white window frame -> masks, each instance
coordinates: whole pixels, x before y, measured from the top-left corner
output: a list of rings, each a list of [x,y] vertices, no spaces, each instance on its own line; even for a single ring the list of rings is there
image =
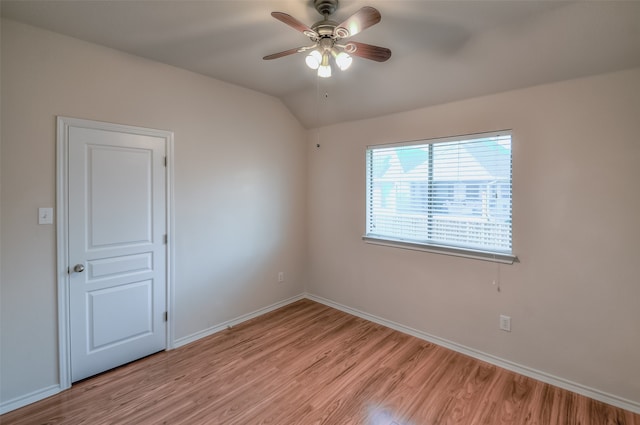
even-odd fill
[[[405,239],[402,237],[376,234],[370,231],[372,200],[372,178],[370,174],[369,162],[373,151],[381,149],[396,148],[406,146],[420,146],[435,145],[439,143],[473,141],[473,140],[500,137],[508,135],[511,139],[511,148],[513,144],[513,137],[511,129],[493,132],[465,135],[442,138],[431,139],[367,146],[365,158],[367,162],[366,191],[366,216],[364,241],[371,244],[436,253],[509,264],[519,261],[513,253],[513,239],[512,234],[513,222],[511,219],[511,237],[509,250],[486,250],[457,246],[454,242],[450,245],[444,244],[437,244],[432,241],[424,240]],[[512,218],[513,194],[513,172],[510,166],[509,186],[510,190],[510,197],[509,211]],[[512,162],[512,149],[509,158]],[[429,203],[434,198],[429,197]],[[434,172],[432,167],[429,172]]]

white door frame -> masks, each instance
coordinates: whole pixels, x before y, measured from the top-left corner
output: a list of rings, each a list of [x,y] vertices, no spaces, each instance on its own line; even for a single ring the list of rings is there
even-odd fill
[[[56,190],[57,244],[57,277],[58,311],[59,379],[60,391],[71,387],[71,366],[69,284],[68,216],[68,203],[69,197],[68,190],[69,168],[68,160],[69,148],[69,127],[77,127],[110,131],[117,131],[163,138],[165,142],[167,156],[166,161],[166,201],[167,227],[166,232],[168,236],[167,251],[166,287],[168,320],[166,332],[167,350],[174,348],[174,322],[173,318],[174,306],[174,248],[173,173],[173,133],[169,131],[109,123],[68,117],[57,116],[57,155],[56,162],[57,184]]]

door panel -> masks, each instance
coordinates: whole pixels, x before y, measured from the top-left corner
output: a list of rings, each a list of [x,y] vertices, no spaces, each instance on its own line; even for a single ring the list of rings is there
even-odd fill
[[[89,333],[91,337],[89,343],[89,352],[126,342],[130,340],[149,335],[153,332],[153,298],[152,281],[146,281],[138,282],[92,291],[87,294],[87,306],[91,329]],[[119,314],[112,314],[115,310]]]
[[[127,274],[142,273],[152,271],[153,262],[152,261],[152,253],[150,253],[135,254],[110,258],[92,260],[88,261],[87,278],[89,281],[107,278],[113,278],[119,275]]]
[[[76,381],[166,348],[166,323],[163,318],[166,307],[166,264],[167,252],[164,236],[166,232],[166,176],[164,162],[166,151],[166,139],[160,137],[117,131],[71,126],[68,131],[68,220],[68,246],[70,265],[69,290],[70,341],[71,349],[71,380]],[[83,271],[73,272],[75,264],[84,267]]]
[[[106,246],[114,246],[138,243],[148,243],[152,241],[152,209],[153,187],[151,179],[152,175],[152,151],[144,149],[136,149],[90,145],[86,147],[88,156],[87,160],[88,196],[87,203],[89,223],[88,230],[88,249],[99,249]]]

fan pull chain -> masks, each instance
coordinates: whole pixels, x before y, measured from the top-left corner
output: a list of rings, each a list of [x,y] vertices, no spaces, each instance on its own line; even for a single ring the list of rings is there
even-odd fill
[[[496,273],[493,281],[493,285],[497,287],[496,288],[497,292],[501,292],[501,285],[500,287],[501,282],[501,278],[500,274],[501,270],[500,267],[500,263],[496,263],[496,269],[495,273]],[[495,260],[495,255],[494,258]]]
[[[316,115],[316,148],[319,149],[321,145],[320,144],[320,124],[321,126],[320,119],[320,77],[316,75],[316,97],[315,101],[316,105],[315,106],[316,112],[315,117]]]

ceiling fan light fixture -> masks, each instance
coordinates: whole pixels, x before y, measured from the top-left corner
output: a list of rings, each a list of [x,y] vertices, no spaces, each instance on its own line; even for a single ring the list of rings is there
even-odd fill
[[[335,61],[338,67],[343,71],[347,70],[351,65],[353,61],[353,59],[350,55],[345,52],[339,52],[335,57]]]
[[[308,67],[315,70],[318,69],[321,64],[322,60],[322,56],[321,55],[317,50],[312,50],[307,56],[305,60],[306,63]]]
[[[332,73],[331,67],[328,65],[321,65],[318,69],[318,76],[323,78],[327,78],[331,77]]]
[[[323,78],[327,78],[331,77],[332,72],[331,67],[329,63],[329,54],[325,51],[322,56],[322,60],[319,67],[318,68],[318,76]]]

